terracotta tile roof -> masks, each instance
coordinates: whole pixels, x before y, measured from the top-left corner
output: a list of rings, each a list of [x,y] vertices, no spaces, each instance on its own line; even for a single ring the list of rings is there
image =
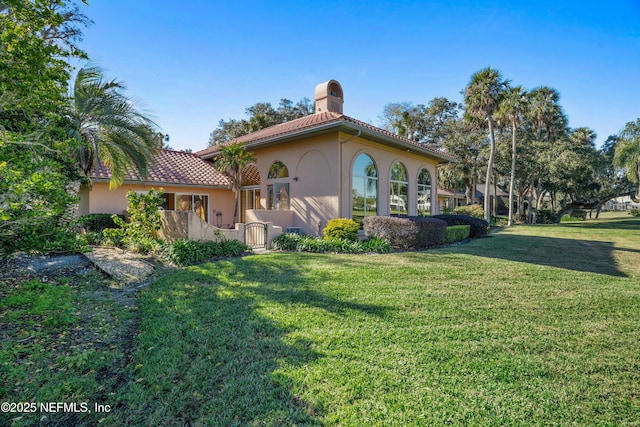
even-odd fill
[[[167,150],[163,149],[158,155],[153,163],[150,165],[148,177],[142,182],[153,183],[195,185],[199,185],[219,187],[229,187],[229,180],[226,176],[215,169],[212,163],[204,160],[195,154],[183,152]],[[88,175],[93,179],[111,179],[111,172],[106,166],[102,165],[94,170]],[[135,170],[131,169],[127,172],[125,181],[140,181]]]
[[[357,130],[363,130],[373,137],[383,137],[405,147],[410,146],[415,147],[445,161],[455,161],[455,157],[447,153],[398,135],[388,131],[339,113],[328,111],[313,114],[291,121],[266,128],[246,135],[224,144],[223,145],[235,142],[242,142],[248,145],[251,145],[292,136],[300,132],[319,130],[326,127],[337,126],[345,126]],[[220,146],[213,146],[195,153],[200,156],[206,158],[217,152]]]

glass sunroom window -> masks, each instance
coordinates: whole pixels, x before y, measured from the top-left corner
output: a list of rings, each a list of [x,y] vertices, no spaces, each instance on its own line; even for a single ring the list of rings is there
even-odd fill
[[[418,194],[417,205],[418,215],[426,216],[430,215],[431,209],[431,177],[429,171],[423,167],[420,171],[418,178]]]
[[[390,194],[389,209],[391,215],[406,215],[407,213],[408,190],[409,186],[406,167],[402,163],[398,162],[393,165],[390,178]]]
[[[194,211],[203,221],[208,222],[209,218],[209,199],[208,195],[196,194],[172,193],[163,193],[164,201],[162,208],[166,210],[185,211]]]
[[[365,217],[377,215],[377,203],[378,175],[376,166],[372,158],[365,154],[360,154],[354,163],[352,173],[352,219],[361,223]]]

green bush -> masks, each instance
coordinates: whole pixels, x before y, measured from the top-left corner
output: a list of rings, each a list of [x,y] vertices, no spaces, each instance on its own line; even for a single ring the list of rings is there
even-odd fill
[[[176,265],[184,266],[199,263],[217,257],[233,257],[252,252],[251,248],[238,240],[224,240],[219,242],[209,241],[197,241],[182,239],[171,243],[166,243],[162,245],[160,252],[161,258]]]
[[[630,215],[636,217],[640,216],[640,209],[635,208],[631,208],[633,209],[630,209]]]
[[[365,234],[387,240],[393,248],[410,249],[414,249],[431,247],[443,244],[447,223],[432,217],[408,216],[399,217],[383,216],[366,217],[363,222]]]
[[[579,217],[582,220],[586,220],[588,213],[586,210],[578,209],[574,209],[571,215],[571,216],[575,217]]]
[[[472,204],[474,205],[460,206],[454,208],[454,213],[460,215],[464,215],[471,216],[476,218],[483,219],[485,216],[483,207],[478,204]]]
[[[157,236],[157,232],[162,226],[159,209],[164,202],[162,190],[157,190],[151,189],[147,194],[141,194],[130,191],[127,194],[129,204],[127,211],[129,214],[129,221],[126,221],[117,215],[112,215],[112,220],[120,228],[107,228],[103,230],[103,236],[112,241],[117,247],[121,245],[133,252],[146,253],[153,252],[160,249],[160,242]]]
[[[390,252],[391,247],[388,241],[374,237],[361,242],[335,238],[320,238],[309,236],[302,236],[291,233],[284,233],[276,238],[272,243],[273,249],[287,251],[322,253],[332,252],[335,253],[364,253],[368,252],[385,253]]]
[[[478,238],[486,236],[488,231],[489,225],[486,220],[477,218],[471,216],[465,215],[455,215],[443,214],[433,216],[433,218],[441,219],[446,222],[448,226],[459,225],[470,225],[470,238]]]
[[[357,241],[357,239],[359,228],[359,224],[354,220],[346,218],[338,218],[336,219],[331,219],[323,230],[325,238],[330,239],[341,239],[353,242]]]
[[[371,237],[361,242],[362,247],[364,252],[387,253],[391,252],[391,247],[390,243],[386,240],[381,238],[375,237]]]
[[[492,216],[492,226],[504,227],[508,225],[508,216]]]
[[[561,218],[561,222],[576,222],[584,220],[580,217],[565,215]]]
[[[452,226],[447,226],[444,241],[445,244],[449,244],[461,241],[469,237],[470,233],[470,225],[456,225]]]
[[[550,210],[544,209],[539,209],[536,213],[535,217],[537,218],[535,220],[537,224],[555,224],[557,220],[557,216],[556,213]],[[586,213],[585,211],[585,215],[586,217]]]
[[[87,233],[92,232],[97,232],[102,233],[103,230],[107,228],[115,228],[116,224],[113,218],[113,214],[103,213],[97,213],[95,214],[90,214],[82,216],[78,220],[78,226],[86,231]],[[117,215],[123,220],[125,219],[124,215]]]
[[[274,239],[272,243],[272,248],[277,250],[290,251],[297,251],[298,243],[303,236],[295,233],[284,233]]]
[[[68,208],[78,201],[70,184],[69,171],[60,160],[55,150],[46,151],[42,154],[22,144],[24,137],[0,130],[0,186],[0,258],[19,251],[39,253],[58,252],[81,252],[85,249],[73,229],[74,223]],[[16,142],[8,145],[7,141]]]

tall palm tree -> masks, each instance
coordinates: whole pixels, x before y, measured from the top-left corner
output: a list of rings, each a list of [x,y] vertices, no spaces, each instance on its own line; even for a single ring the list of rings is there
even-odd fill
[[[497,116],[507,121],[511,124],[512,136],[512,157],[509,194],[509,207],[508,226],[513,226],[513,204],[515,188],[515,177],[517,153],[517,148],[516,139],[517,131],[520,126],[528,104],[528,97],[527,93],[522,86],[508,87],[497,112]]]
[[[214,164],[217,170],[226,174],[231,180],[232,188],[235,195],[235,203],[234,222],[237,222],[238,215],[240,211],[240,195],[242,184],[242,172],[245,167],[256,160],[254,154],[245,150],[244,144],[237,142],[225,145],[222,145],[220,149]]]
[[[628,122],[620,134],[620,138],[615,148],[614,163],[617,167],[623,168],[630,181],[638,185],[635,195],[636,199],[640,199],[640,118],[633,122]]]
[[[531,89],[530,96],[530,102],[529,115],[536,133],[536,140],[543,141],[543,135],[546,142],[550,142],[553,135],[557,136],[566,130],[567,120],[559,103],[560,95],[556,89],[545,86]]]
[[[69,137],[76,141],[76,159],[83,172],[88,175],[91,169],[101,162],[111,170],[110,188],[115,188],[123,183],[128,168],[133,167],[138,171],[139,177],[146,177],[149,165],[162,146],[156,135],[157,125],[136,107],[135,103],[121,92],[126,88],[122,82],[106,80],[102,70],[97,67],[85,67],[79,71],[72,88],[69,117],[71,124],[68,133]]]
[[[470,118],[488,122],[490,145],[490,154],[488,162],[485,183],[484,202],[485,218],[489,223],[491,219],[490,188],[496,146],[494,128],[494,114],[498,108],[507,82],[503,80],[500,71],[488,67],[479,71],[472,75],[470,82],[467,86],[464,93],[464,101],[466,109],[466,113]]]

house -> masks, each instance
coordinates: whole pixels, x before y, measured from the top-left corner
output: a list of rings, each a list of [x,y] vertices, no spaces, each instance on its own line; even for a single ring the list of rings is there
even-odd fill
[[[243,222],[263,221],[271,222],[284,228],[297,228],[308,234],[319,235],[326,224],[332,218],[345,217],[360,220],[367,216],[398,214],[418,215],[430,213],[430,200],[437,200],[437,168],[439,164],[455,161],[453,157],[446,153],[394,134],[343,114],[344,98],[342,86],[334,79],[317,85],[315,92],[316,113],[240,137],[236,142],[242,142],[247,150],[253,152],[257,161],[245,169],[246,179],[241,195]],[[213,146],[197,153],[203,160],[214,160],[221,147]]]
[[[437,191],[438,193],[439,209],[441,213],[451,213],[456,207],[466,205],[466,197],[464,192],[454,192],[440,188],[439,187]]]
[[[416,215],[437,213],[439,203],[430,203],[437,199],[437,165],[456,160],[450,155],[343,114],[344,98],[342,86],[334,79],[317,85],[315,89],[316,110],[313,114],[246,135],[231,142],[240,142],[255,155],[256,161],[243,169],[243,185],[241,195],[241,223],[264,222],[318,236],[331,218],[346,217],[359,221],[368,216],[401,214]],[[175,195],[168,198],[166,209],[196,212],[196,202],[202,201],[197,211],[202,220],[216,226],[231,226],[234,210],[234,196],[227,179],[213,168],[212,164],[219,152],[221,146],[213,146],[193,154],[163,151],[153,168],[150,178],[143,183],[131,176],[117,192],[108,192],[106,185],[109,177],[108,170],[102,169],[95,173],[93,189],[84,193],[88,203],[84,211],[97,212],[120,211],[126,207],[125,193],[129,190],[142,191],[151,187],[161,187]]]
[[[93,184],[89,186],[83,186],[80,191],[79,215],[94,213],[110,213],[121,214],[126,211],[128,204],[126,196],[127,191],[146,192],[152,188],[164,190],[165,203],[163,209],[171,211],[192,211],[205,222],[220,227],[230,227],[233,222],[234,196],[230,190],[230,181],[226,176],[215,169],[212,163],[204,160],[194,154],[168,150],[162,150],[150,166],[148,176],[143,182],[133,169],[129,170],[122,186],[110,191],[109,184],[111,173],[107,167],[101,166],[91,171],[90,177]]]

